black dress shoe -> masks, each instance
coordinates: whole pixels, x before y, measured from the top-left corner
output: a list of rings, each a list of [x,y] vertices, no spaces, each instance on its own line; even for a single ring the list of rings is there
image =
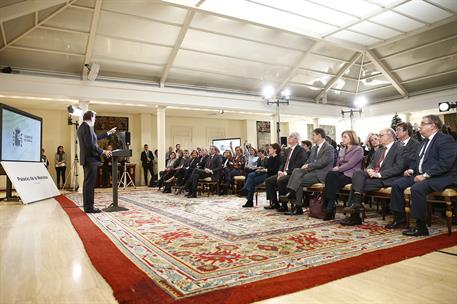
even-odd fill
[[[196,194],[192,193],[189,193],[185,196],[188,198],[196,198],[197,197]]]
[[[362,224],[362,221],[358,213],[354,214],[353,213],[350,217],[343,220],[339,223],[343,226],[353,226]]]
[[[282,204],[278,209],[277,211],[280,212],[288,212],[289,210],[287,205],[286,204]]]
[[[254,207],[253,206],[253,202],[252,201],[248,201],[241,207],[246,208]]]
[[[275,202],[272,203],[271,202],[269,206],[264,206],[264,209],[269,210],[279,209],[280,207],[279,203]]]
[[[302,207],[298,206],[297,206],[290,212],[285,213],[285,215],[301,215],[303,214],[303,210]]]
[[[404,228],[405,224],[406,224],[405,220],[397,220],[396,218],[393,222],[386,225],[385,228],[389,229]]]
[[[101,211],[101,210],[97,208],[94,208],[90,209],[84,210],[85,213],[100,213]]]
[[[246,197],[248,193],[247,194],[247,190],[245,190],[244,188],[242,189],[238,191],[237,191],[236,195],[239,197]]]
[[[408,236],[428,236],[429,234],[429,232],[427,228],[425,227],[419,228],[415,227],[417,228],[412,228],[408,230],[402,232],[403,235]]]
[[[167,189],[169,188],[165,189],[164,188],[163,193],[171,193],[171,189]]]
[[[294,200],[295,198],[295,193],[291,192],[289,192],[285,195],[283,195],[279,197],[279,200],[282,202],[288,202],[290,200]]]
[[[325,221],[334,220],[335,218],[335,211],[326,211],[325,217],[322,219]]]

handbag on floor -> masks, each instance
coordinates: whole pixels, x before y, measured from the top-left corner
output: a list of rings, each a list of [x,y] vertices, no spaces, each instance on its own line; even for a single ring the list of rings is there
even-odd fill
[[[320,193],[314,193],[310,195],[309,200],[309,214],[310,216],[315,218],[322,219],[325,217],[325,212],[324,199],[322,194]]]

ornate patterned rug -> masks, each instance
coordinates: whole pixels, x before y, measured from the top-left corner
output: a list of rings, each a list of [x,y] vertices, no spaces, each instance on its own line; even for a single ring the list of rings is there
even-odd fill
[[[307,215],[292,217],[273,211],[264,210],[265,199],[259,200],[260,204],[255,208],[241,208],[244,200],[233,196],[223,197],[215,196],[190,199],[183,197],[149,190],[121,192],[119,196],[119,206],[128,207],[128,211],[87,215],[92,223],[96,225],[126,257],[147,275],[166,295],[160,303],[178,300],[202,299],[202,295],[206,295],[229,288],[251,286],[257,282],[278,282],[278,278],[284,278],[326,265],[330,265],[366,254],[431,239],[448,231],[443,223],[434,223],[430,229],[430,238],[412,238],[402,236],[399,230],[389,230],[382,227],[386,224],[375,212],[367,213],[367,218],[363,224],[355,227],[345,227],[338,224],[343,215],[337,214],[337,220],[326,222],[312,218]],[[238,297],[241,303],[302,289],[303,285],[291,283],[287,280],[291,286],[263,295]],[[96,206],[100,208],[106,207],[112,202],[111,193],[96,193]],[[455,233],[451,236],[440,237],[443,243],[450,246],[456,241]],[[72,194],[66,197],[82,207],[82,195]],[[381,265],[408,257],[410,253],[402,256],[380,264]],[[327,281],[347,275],[343,270],[340,276],[330,276]],[[219,302],[224,302],[224,298],[219,298]]]

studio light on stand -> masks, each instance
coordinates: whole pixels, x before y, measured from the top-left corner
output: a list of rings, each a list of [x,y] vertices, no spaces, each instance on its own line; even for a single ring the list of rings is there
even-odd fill
[[[276,105],[276,125],[277,137],[277,141],[280,145],[280,111],[280,104],[289,104],[291,93],[290,89],[284,89],[284,90],[280,92],[280,96],[275,96],[275,91],[273,87],[268,86],[263,89],[262,94],[263,99],[267,101],[267,105],[274,104]]]
[[[364,57],[365,53],[363,53],[362,56],[358,79],[353,103],[356,108],[355,109],[343,110],[341,111],[342,117],[344,119],[346,114],[349,114],[350,122],[350,129],[353,130],[354,114],[358,113],[360,116],[362,113],[362,109],[367,103],[367,98],[364,96],[359,96],[359,87],[362,74],[363,67],[364,61]]]
[[[70,104],[67,108],[68,114],[68,125],[74,126],[73,130],[74,134],[74,156],[72,164],[72,170],[68,172],[65,183],[62,188],[64,188],[70,180],[70,173],[71,175],[71,183],[69,189],[74,192],[78,190],[79,186],[78,179],[78,170],[79,160],[78,156],[77,151],[78,142],[77,137],[78,121],[73,121],[73,118],[78,118],[82,116],[83,112],[81,108]]]
[[[454,108],[457,112],[457,102],[439,102],[438,104],[439,108],[439,112],[447,112]]]

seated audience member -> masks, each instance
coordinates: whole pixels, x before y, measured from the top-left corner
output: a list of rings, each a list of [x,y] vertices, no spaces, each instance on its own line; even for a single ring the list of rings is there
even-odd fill
[[[394,221],[386,226],[388,228],[397,228],[402,227],[405,222],[404,205],[404,190],[411,186],[411,203],[412,217],[416,219],[416,227],[402,233],[407,236],[425,236],[429,234],[426,224],[426,208],[427,194],[432,192],[444,190],[447,187],[457,187],[457,145],[451,136],[440,132],[442,125],[440,118],[435,115],[428,115],[423,117],[420,126],[420,133],[425,139],[418,147],[415,157],[405,172],[403,177],[394,181],[392,185],[392,191],[390,203],[390,207],[394,215]]]
[[[169,156],[170,157],[167,163],[165,170],[163,170],[159,172],[159,176],[160,178],[158,182],[158,186],[159,188],[163,186],[164,178],[168,179],[167,175],[171,172],[174,167],[177,160],[176,155],[176,153],[172,151]]]
[[[105,188],[110,186],[110,178],[112,174],[112,156],[110,156],[102,155],[102,169],[103,183],[103,187],[105,187]],[[113,150],[112,145],[108,145],[106,148],[106,150],[111,151]]]
[[[308,160],[309,157],[311,152],[312,145],[311,141],[307,140],[303,140],[305,141],[301,141],[301,146],[305,151],[306,156],[306,160],[304,161]]]
[[[183,179],[183,188],[182,186],[180,190],[185,189],[185,191],[189,192],[191,191],[192,183],[192,174],[194,170],[195,169],[204,169],[207,161],[209,157],[207,148],[198,148],[196,148],[201,150],[199,151],[197,150],[199,156],[197,158],[197,163],[196,167],[191,170],[187,170]],[[182,192],[180,191],[179,190],[178,194]]]
[[[355,132],[351,130],[347,130],[342,133],[342,146],[339,153],[336,165],[332,170],[328,172],[325,178],[325,197],[326,215],[324,220],[331,220],[335,218],[336,202],[336,194],[339,189],[352,182],[352,175],[356,170],[360,170],[362,166],[363,156],[364,152],[362,147],[358,145],[358,138]]]
[[[40,160],[44,165],[47,169],[49,165],[49,162],[47,156],[45,154],[45,149],[41,149],[41,155]]]
[[[341,224],[345,226],[352,226],[361,224],[361,220],[359,212],[362,207],[362,195],[366,192],[378,190],[383,187],[387,187],[391,186],[393,182],[401,176],[404,170],[403,147],[399,142],[395,142],[395,131],[389,127],[380,131],[380,142],[382,146],[376,151],[370,164],[367,169],[354,172],[352,178],[352,182],[349,205],[350,207],[344,209],[352,215],[343,220]]]
[[[170,176],[170,178],[166,179],[164,188],[163,193],[171,193],[172,182],[179,178],[183,178],[186,168],[188,168],[192,160],[189,154],[189,152],[186,148],[186,150],[179,150],[178,155],[182,154],[182,157],[178,158],[178,160],[175,164],[173,168],[168,176]]]
[[[178,153],[178,151],[181,151],[181,146],[179,143],[175,145],[175,152]]]
[[[65,184],[65,177],[66,179],[65,173],[67,164],[66,163],[66,154],[64,151],[64,147],[62,146],[58,146],[57,151],[55,155],[55,164],[57,179],[57,185],[58,189],[63,189],[63,188]],[[60,177],[62,180],[62,186],[60,183]]]
[[[270,205],[263,208],[268,209],[276,209],[283,212],[287,211],[287,204],[285,207],[280,207],[277,195],[277,190],[281,196],[287,193],[287,184],[292,173],[295,168],[300,168],[305,162],[305,151],[299,146],[300,136],[297,132],[291,132],[287,139],[289,147],[284,152],[285,157],[281,157],[281,165],[277,174],[269,177],[265,179],[267,200],[270,200]]]
[[[245,140],[244,144],[245,162],[244,171],[245,175],[249,174],[251,172],[255,171],[257,168],[257,162],[258,158],[256,149],[249,144]]]
[[[243,207],[253,207],[253,196],[255,191],[255,187],[260,184],[264,182],[267,177],[275,176],[278,172],[281,163],[280,154],[281,149],[279,144],[275,143],[269,146],[269,157],[264,159],[268,160],[264,167],[260,167],[254,172],[249,173],[246,181],[244,186],[239,193],[242,195],[247,195],[247,201]]]
[[[150,172],[151,176],[151,178],[154,178],[153,164],[154,158],[152,151],[150,151],[148,146],[149,145],[145,144],[144,149],[141,154],[141,159],[144,175],[144,177],[145,185],[149,185],[148,178],[148,172]]]
[[[242,149],[238,145],[235,149],[235,155],[227,162],[226,160],[223,164],[227,166],[223,169],[224,173],[224,177],[225,187],[221,191],[220,195],[224,195],[228,193],[228,189],[230,189],[231,183],[234,176],[239,176],[243,174],[244,167],[245,163],[245,158]],[[232,142],[230,142],[230,150],[232,150]]]
[[[204,168],[200,169],[198,168],[194,169],[191,178],[191,187],[190,192],[185,196],[191,198],[189,197],[196,198],[198,181],[199,180],[210,176],[212,181],[219,182],[221,170],[222,170],[222,157],[219,153],[219,149],[215,146],[213,144],[210,148],[210,154],[207,158]]]
[[[168,150],[165,155],[165,161],[167,166],[168,162],[168,161],[170,158],[171,153],[176,153],[172,151],[174,150],[173,149],[172,146],[169,146]],[[176,154],[175,155],[176,157]]]
[[[378,134],[369,133],[365,142],[366,146],[365,155],[365,159],[363,167],[367,168],[371,162],[373,158],[373,156],[376,151],[380,146],[380,138]]]
[[[295,200],[294,209],[286,215],[298,215],[303,214],[303,188],[319,182],[324,182],[326,174],[332,169],[334,162],[334,149],[325,139],[325,131],[321,128],[317,128],[312,131],[312,140],[315,145],[311,150],[310,157],[302,167],[294,169],[287,185],[288,193],[281,197],[283,204],[283,209],[287,211],[287,201],[293,199]]]
[[[401,122],[396,125],[396,135],[397,139],[401,144],[404,148],[404,160],[405,164],[409,164],[415,157],[416,152],[419,142],[415,139],[411,137],[412,133],[412,125],[409,123]]]
[[[257,152],[258,157],[257,164],[257,168],[256,172],[259,168],[266,168],[267,166],[268,161],[268,157],[269,156],[265,155],[265,150],[261,149],[260,148]],[[268,149],[267,151],[269,151]]]

